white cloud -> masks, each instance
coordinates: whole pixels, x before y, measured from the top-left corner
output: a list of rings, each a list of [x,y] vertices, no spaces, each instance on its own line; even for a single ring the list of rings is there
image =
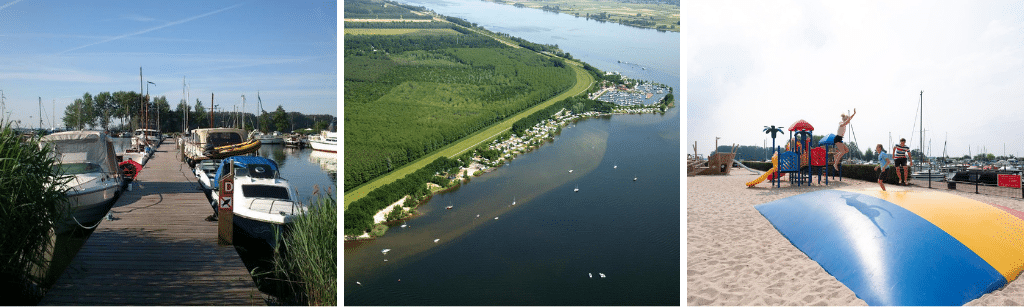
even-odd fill
[[[964,2],[727,2],[698,2],[690,8],[687,52],[688,103],[697,105],[688,106],[688,143],[714,144],[714,136],[722,136],[722,144],[760,145],[766,136],[759,130],[765,125],[787,125],[802,118],[815,125],[817,134],[834,133],[841,113],[857,107],[854,125],[859,143],[888,143],[888,133],[909,138],[917,125],[912,119],[917,111],[920,91],[924,90],[925,128],[940,138],[948,131],[951,143],[1002,143],[991,131],[1013,131],[1012,120],[1024,118],[1024,109],[1017,107],[1024,79],[1021,20],[1009,21],[1000,18],[999,4]],[[712,151],[714,145],[702,145],[700,155]],[[1015,152],[1024,154],[1024,144],[1018,144]]]

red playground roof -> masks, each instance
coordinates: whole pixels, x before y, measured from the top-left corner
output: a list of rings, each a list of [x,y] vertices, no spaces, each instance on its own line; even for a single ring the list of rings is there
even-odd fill
[[[813,131],[814,130],[813,126],[804,120],[801,119],[793,123],[788,129],[788,131],[805,130],[809,131]]]

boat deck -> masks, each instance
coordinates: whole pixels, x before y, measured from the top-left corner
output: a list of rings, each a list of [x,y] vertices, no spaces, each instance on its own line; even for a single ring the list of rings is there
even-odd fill
[[[220,246],[217,242],[217,223],[204,220],[212,210],[188,166],[177,160],[175,144],[166,143],[157,148],[153,157],[139,175],[133,191],[126,191],[110,209],[114,220],[104,220],[84,244],[63,274],[42,300],[39,305],[266,305],[265,295],[260,292],[233,246]]]

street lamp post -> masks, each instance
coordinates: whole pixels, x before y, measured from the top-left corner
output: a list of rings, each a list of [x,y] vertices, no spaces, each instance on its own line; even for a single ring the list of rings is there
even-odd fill
[[[149,84],[153,84],[155,86],[157,85],[153,82],[147,80],[146,90],[148,91],[146,93],[147,103],[146,105],[147,109],[146,128],[148,129],[149,118],[148,117],[148,109],[150,102],[149,89]],[[158,133],[160,133],[159,120],[159,106],[157,109],[158,118],[157,125],[158,130],[157,128]]]

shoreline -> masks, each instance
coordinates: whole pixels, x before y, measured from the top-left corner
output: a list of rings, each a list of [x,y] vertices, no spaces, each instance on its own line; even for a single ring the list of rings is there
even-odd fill
[[[503,156],[492,161],[478,155],[474,157],[469,167],[461,167],[457,170],[448,187],[442,187],[435,188],[436,184],[426,183],[430,188],[431,192],[422,199],[412,199],[410,195],[406,195],[397,201],[374,214],[374,226],[391,224],[419,216],[414,210],[428,201],[435,195],[457,188],[474,177],[479,177],[490,172],[521,155],[528,153],[547,143],[553,142],[555,135],[560,134],[561,128],[585,119],[604,117],[609,117],[613,115],[625,115],[665,113],[653,105],[651,107],[637,108],[633,107],[614,110],[609,113],[592,111],[577,115],[559,115],[568,111],[564,109],[553,116],[555,124],[546,123],[547,120],[532,126],[528,141],[522,139],[528,135],[521,136],[496,137],[489,148],[503,148]],[[402,204],[408,199],[414,200],[416,204],[403,213],[403,217],[390,221],[385,219],[394,209],[405,210]],[[344,242],[371,240],[378,238],[367,232],[357,236],[344,236]]]

